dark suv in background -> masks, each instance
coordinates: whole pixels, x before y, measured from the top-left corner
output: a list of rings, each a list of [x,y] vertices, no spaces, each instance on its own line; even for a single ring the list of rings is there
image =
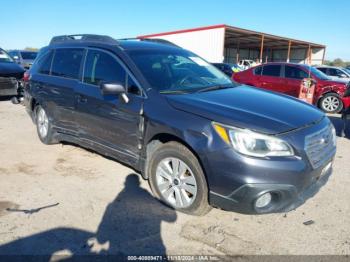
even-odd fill
[[[306,196],[314,194],[330,175],[336,148],[335,131],[330,121],[323,113],[312,106],[292,98],[259,89],[236,84],[213,66],[193,53],[170,44],[137,40],[115,40],[107,36],[83,35],[79,36],[62,36],[53,38],[49,46],[42,48],[38,57],[29,72],[25,98],[26,107],[37,126],[38,135],[41,141],[46,144],[68,141],[96,151],[125,163],[138,171],[147,179],[155,196],[173,208],[190,214],[201,215],[211,210],[209,205],[245,213],[264,213],[285,211],[300,205]]]
[[[37,52],[35,51],[21,50],[10,50],[9,53],[16,63],[20,64],[23,68],[28,69],[31,67],[37,55]]]
[[[22,94],[22,85],[21,81],[23,77],[24,73],[24,69],[20,66],[14,62],[14,61],[7,52],[0,48],[0,96],[21,96]]]

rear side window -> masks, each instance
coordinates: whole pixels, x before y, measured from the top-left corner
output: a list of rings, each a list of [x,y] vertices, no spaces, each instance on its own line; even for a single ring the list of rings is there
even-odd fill
[[[110,55],[104,52],[96,50],[89,50],[87,55],[84,72],[84,82],[89,84],[98,85],[102,82],[117,82],[125,85],[126,76],[126,72],[122,66],[121,66],[117,60]]]
[[[279,77],[280,75],[281,66],[279,65],[265,65],[267,66],[263,66],[262,74],[266,76],[270,76]]]
[[[254,70],[254,74],[257,75],[261,75],[262,71],[262,66],[258,66],[260,67],[256,67]]]
[[[52,61],[53,55],[53,51],[49,51],[39,58],[38,62],[34,65],[32,66],[38,68],[38,72],[42,74],[50,74],[50,72]]]
[[[326,74],[327,74],[327,68],[317,68],[317,69]]]
[[[51,74],[55,76],[65,77],[67,78],[78,79],[79,77],[80,67],[83,56],[84,49],[57,49],[54,56]]]
[[[286,66],[285,69],[285,76],[286,78],[301,79],[308,78],[308,74],[304,71],[299,68],[290,66]]]

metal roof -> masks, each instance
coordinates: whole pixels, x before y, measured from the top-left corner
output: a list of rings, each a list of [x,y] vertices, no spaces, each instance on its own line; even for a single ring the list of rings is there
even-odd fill
[[[225,28],[225,45],[240,45],[245,47],[243,48],[260,48],[262,40],[262,37],[264,37],[264,48],[283,48],[287,49],[290,41],[294,49],[295,48],[303,48],[307,47],[316,48],[325,48],[325,45],[310,42],[306,41],[289,38],[265,33],[256,31],[249,30],[223,24],[217,25],[181,30],[138,36],[138,38],[160,37],[162,36],[183,33],[191,33],[189,32],[208,30],[220,28]]]

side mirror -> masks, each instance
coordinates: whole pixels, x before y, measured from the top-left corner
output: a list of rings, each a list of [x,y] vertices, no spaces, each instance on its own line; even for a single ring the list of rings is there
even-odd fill
[[[100,84],[101,93],[104,95],[114,95],[121,96],[125,102],[126,103],[130,102],[129,101],[129,99],[127,95],[126,96],[126,91],[125,87],[122,84],[118,83],[104,82]]]
[[[340,78],[348,78],[348,76],[346,74],[342,73],[338,75]]]
[[[18,60],[20,58],[16,55],[14,56],[13,57],[14,60]]]

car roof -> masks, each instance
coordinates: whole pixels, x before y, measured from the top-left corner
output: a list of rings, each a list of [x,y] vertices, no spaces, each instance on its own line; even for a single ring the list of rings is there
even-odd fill
[[[23,50],[13,49],[15,50],[10,50],[7,52],[14,52],[12,51],[21,52],[36,52],[36,53],[39,51],[31,50]]]
[[[178,50],[182,50],[183,49],[177,46],[165,43],[155,42],[151,41],[135,40],[118,40],[119,46],[125,50],[131,50],[150,49],[155,49],[170,50],[174,50],[174,49]]]
[[[322,65],[318,66],[314,66],[317,68],[329,68],[342,69],[342,67],[332,66],[325,65]]]
[[[299,66],[303,66],[307,67],[310,65],[304,64],[295,63],[285,62],[266,62],[268,63],[263,63],[256,66],[274,65],[284,65]]]
[[[72,42],[52,44],[41,49],[43,50],[49,48],[49,49],[53,48],[57,48],[72,47],[70,48],[79,47],[88,47],[108,49],[115,50],[123,51],[144,50],[184,50],[184,49],[174,46],[167,44],[160,43],[156,42],[145,41],[129,40],[118,40],[118,44],[114,44],[99,42],[80,42],[74,43]]]

